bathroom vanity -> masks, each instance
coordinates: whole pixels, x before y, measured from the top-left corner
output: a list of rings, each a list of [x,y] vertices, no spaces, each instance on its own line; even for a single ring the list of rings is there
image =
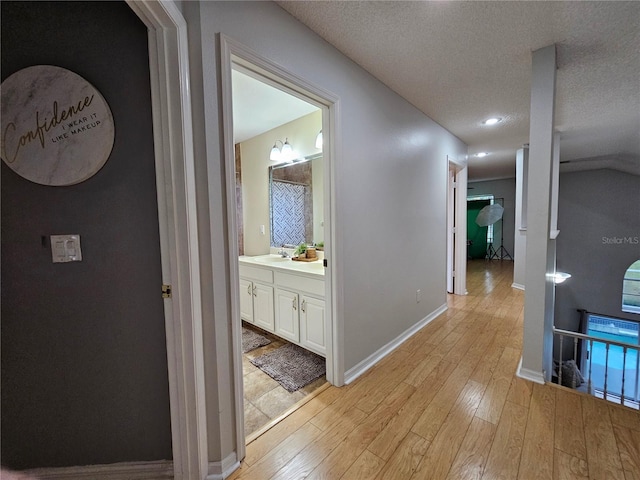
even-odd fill
[[[299,262],[273,254],[267,255],[239,257],[240,297],[240,311],[242,320],[246,321],[324,357],[326,353],[325,302],[324,268],[321,260],[310,262]]]

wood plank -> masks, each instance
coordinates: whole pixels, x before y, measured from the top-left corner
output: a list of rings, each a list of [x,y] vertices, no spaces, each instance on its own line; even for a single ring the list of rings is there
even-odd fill
[[[531,472],[535,471],[537,480],[551,480],[553,476],[555,401],[555,391],[550,387],[544,385],[534,384],[527,422],[527,427],[524,439],[518,478],[524,480],[528,479]]]
[[[340,478],[360,456],[371,442],[380,432],[414,392],[415,388],[405,383],[401,383],[373,412],[346,437],[344,441],[325,458],[311,473],[305,480]]]
[[[460,447],[463,442],[485,389],[484,385],[469,380],[460,394],[450,414],[436,434],[412,479],[417,480],[444,480],[447,476]]]
[[[622,426],[633,430],[640,431],[640,412],[637,410],[633,410],[629,408],[616,405],[609,405],[609,411],[612,424]]]
[[[566,389],[558,388],[556,391],[556,407],[554,439],[555,448],[582,460],[587,460],[583,421],[582,417],[581,396]]]
[[[591,479],[624,480],[625,478],[613,428],[610,418],[607,402],[587,396],[581,396],[582,409],[588,460],[589,474]]]
[[[483,479],[502,480],[511,480],[516,478],[518,474],[523,444],[528,413],[528,409],[519,405],[510,402],[506,402],[499,422],[496,431],[483,476]]]
[[[498,424],[502,411],[511,383],[511,379],[504,378],[499,376],[498,377],[494,376],[490,381],[486,389],[484,396],[476,414],[477,417],[496,425]]]
[[[464,388],[473,368],[466,366],[458,366],[438,391],[433,399],[415,423],[411,429],[415,433],[430,441],[434,438],[444,421],[455,404],[457,398]]]
[[[443,354],[430,354],[420,362],[406,378],[404,381],[412,386],[417,387],[421,385],[429,375],[445,357]]]
[[[554,471],[553,480],[584,480],[589,479],[587,462],[583,459],[575,457],[564,452],[564,451],[556,449],[554,456]]]
[[[442,384],[452,373],[456,366],[446,361],[442,361],[423,383],[414,393],[398,413],[391,420],[368,447],[370,451],[385,460],[388,460],[424,410],[430,403]]]
[[[504,347],[500,347],[495,336],[494,337],[485,354],[477,364],[470,378],[471,380],[488,385],[493,375],[494,371],[503,352]]]
[[[614,425],[613,428],[624,471],[627,477],[636,479],[640,479],[640,431],[634,430],[617,425]]]
[[[386,462],[367,450],[365,450],[351,466],[341,478],[345,480],[374,480],[382,469]]]
[[[376,388],[369,390],[366,394],[361,397],[357,403],[358,408],[367,413],[371,413],[396,387],[401,382],[414,370],[427,355],[423,352],[419,353],[399,352],[391,368],[388,368],[386,374],[379,379]]]
[[[249,467],[245,462],[241,469],[237,470],[229,480],[268,480],[280,469],[290,461],[302,450],[308,445],[319,437],[323,433],[310,423],[306,423],[283,442],[276,447],[254,464]]]
[[[376,478],[379,480],[405,480],[411,477],[411,476],[422,459],[429,444],[425,439],[411,432],[409,432],[402,441],[397,449],[389,459]]]
[[[481,403],[476,414],[480,418],[496,425],[498,422],[511,385],[515,369],[520,358],[520,352],[508,347],[502,349],[502,354],[499,359],[491,379],[488,385]]]
[[[496,426],[478,418],[473,418],[462,444],[447,476],[447,480],[480,480],[482,476],[490,450],[496,430]]]
[[[247,446],[244,462],[249,465],[253,464],[273,450],[279,444],[285,440],[303,425],[342,395],[339,388],[334,387],[330,387],[314,398],[302,407],[294,412],[275,426],[256,439]]]
[[[507,396],[507,400],[527,408],[531,405],[530,404],[531,395],[533,388],[533,383],[515,376],[514,376]]]
[[[317,438],[312,443],[308,445],[290,461],[280,468],[276,474],[270,477],[272,480],[293,480],[306,478],[313,469],[337,447],[342,441],[358,424],[364,420],[366,414],[358,409],[352,409],[344,415],[340,417],[333,427],[325,431]]]

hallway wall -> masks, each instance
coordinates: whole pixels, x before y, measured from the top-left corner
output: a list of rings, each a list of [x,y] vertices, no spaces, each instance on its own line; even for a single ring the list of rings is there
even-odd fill
[[[206,365],[215,365],[207,376],[208,411],[217,413],[215,418],[209,418],[210,461],[220,460],[234,450],[233,397],[226,394],[233,382],[230,361],[230,302],[225,213],[226,204],[219,78],[219,34],[223,33],[298,76],[339,97],[339,137],[336,150],[335,177],[336,219],[338,234],[334,248],[342,281],[337,287],[338,314],[343,321],[344,355],[340,360],[346,371],[353,368],[446,303],[446,201],[447,155],[463,163],[467,152],[466,145],[343,55],[272,2],[181,2],[180,7],[187,21],[189,32],[192,104],[194,111],[196,170],[202,203],[199,207],[203,264],[212,270],[203,272],[203,280],[210,290],[203,292],[203,303]],[[416,290],[422,291],[421,302],[416,301]]]

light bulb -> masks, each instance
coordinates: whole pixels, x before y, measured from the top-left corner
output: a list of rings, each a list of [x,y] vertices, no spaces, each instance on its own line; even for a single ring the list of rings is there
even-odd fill
[[[293,150],[291,145],[289,144],[287,139],[286,139],[281,151],[281,158],[286,161],[289,161],[295,158],[295,154]]]
[[[486,119],[483,123],[484,125],[488,125],[489,126],[494,125],[501,122],[502,120],[502,118],[496,117]]]
[[[276,144],[274,144],[269,157],[271,161],[279,161],[281,158],[281,152],[278,148]]]

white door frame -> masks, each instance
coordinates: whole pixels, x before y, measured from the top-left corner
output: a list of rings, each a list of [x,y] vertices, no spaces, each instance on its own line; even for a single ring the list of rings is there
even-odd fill
[[[467,228],[466,224],[467,208],[467,191],[468,175],[467,166],[458,162],[451,157],[448,157],[447,174],[447,271],[447,276],[449,276],[451,265],[455,273],[452,284],[454,294],[459,295],[467,295],[466,287],[467,239]],[[454,178],[456,194],[452,197],[451,192],[452,188],[450,174],[451,169],[455,169],[455,174]],[[455,225],[455,237],[449,233],[450,216],[453,216],[453,221]],[[451,249],[453,249],[452,259],[450,260],[449,254]],[[454,237],[454,245],[449,244]],[[450,285],[449,278],[447,278],[447,285]]]
[[[126,0],[129,6],[147,26],[148,32],[151,90],[162,271],[162,282],[172,286],[172,297],[164,300],[170,401],[174,478],[180,480],[203,479],[207,476],[208,459],[206,425],[201,297],[196,208],[195,167],[189,77],[187,26],[182,14],[172,2],[160,2],[144,0]]]
[[[339,288],[342,270],[338,268],[339,248],[340,242],[336,242],[335,173],[335,163],[338,140],[337,127],[339,100],[336,96],[310,83],[258,54],[247,47],[220,33],[222,92],[222,103],[226,178],[229,255],[233,350],[236,427],[236,447],[239,461],[245,456],[242,356],[241,339],[241,325],[239,309],[239,264],[238,257],[237,208],[235,196],[235,152],[233,134],[232,77],[233,64],[239,65],[267,79],[269,83],[322,109],[324,184],[324,221],[326,236],[325,254],[328,264],[325,274],[325,303],[331,307],[327,309],[326,335],[327,341],[327,380],[334,385],[344,384],[343,339],[342,315],[339,314],[342,302]]]

